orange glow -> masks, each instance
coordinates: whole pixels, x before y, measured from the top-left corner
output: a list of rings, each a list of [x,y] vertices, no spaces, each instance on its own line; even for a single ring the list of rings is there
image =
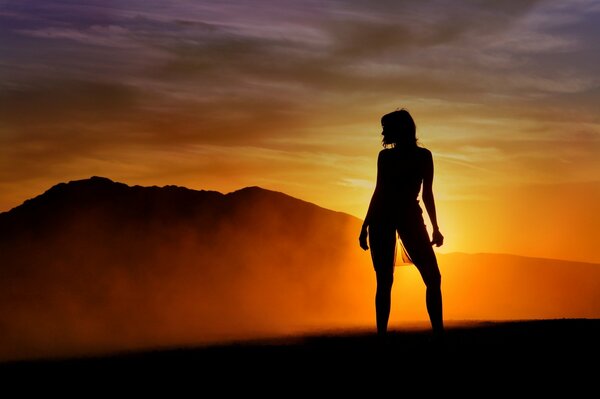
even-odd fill
[[[51,248],[30,255],[29,240],[6,246],[14,260],[10,284],[0,275],[0,335],[6,324],[11,327],[0,340],[0,359],[221,340],[320,329],[374,326],[375,278],[369,255],[358,248],[359,227],[375,185],[377,156],[381,148],[381,115],[405,107],[415,119],[419,144],[432,151],[435,166],[434,189],[439,226],[446,240],[439,253],[446,319],[497,319],[563,317],[600,317],[598,229],[600,225],[600,138],[597,42],[600,12],[595,2],[478,2],[458,0],[451,8],[443,2],[298,2],[282,0],[260,8],[247,1],[211,2],[93,2],[85,7],[74,2],[2,1],[0,32],[3,38],[0,89],[0,216],[58,183],[101,176],[133,186],[177,186],[228,193],[252,185],[279,192],[344,214],[344,223],[314,219],[302,242],[279,233],[286,224],[261,207],[266,220],[254,220],[256,226],[271,227],[262,243],[251,246],[236,223],[201,228],[215,229],[209,237],[172,227],[148,237],[143,229],[125,238],[144,256],[130,259],[129,246],[120,246],[117,260],[85,239],[109,240],[121,233],[121,218],[106,216],[116,227],[109,233],[93,230],[106,220],[94,214],[73,221],[72,230],[47,242],[83,249],[66,259]],[[427,320],[423,284],[414,267],[397,267],[390,324]],[[91,267],[75,279],[67,266],[86,262]],[[19,250],[33,257],[30,263],[21,261]],[[210,264],[200,275],[194,266]],[[0,272],[4,273],[4,254],[0,254]]]
[[[103,216],[101,222],[91,217],[72,224],[67,235],[59,236],[49,248],[67,241],[72,251],[61,256],[28,255],[27,265],[18,266],[20,256],[8,263],[18,267],[18,274],[5,274],[14,284],[0,291],[0,312],[5,329],[0,351],[0,359],[5,359],[108,352],[117,350],[213,342],[335,329],[362,328],[374,329],[374,306],[375,278],[369,254],[358,247],[357,234],[361,221],[323,212],[295,211],[295,219],[286,218],[286,230],[301,221],[305,236],[278,233],[283,227],[281,217],[266,217],[274,208],[266,203],[255,207],[242,224],[215,226],[213,243],[207,247],[203,229],[147,230],[140,242],[128,241],[126,247],[115,247],[108,253],[97,243],[108,243],[128,231],[109,230],[111,238],[103,236],[102,223],[111,223]],[[479,320],[600,317],[600,265],[505,255],[438,254],[444,298],[445,320]],[[415,266],[397,266],[395,272],[390,325],[396,328],[428,320],[424,302],[425,288]],[[256,225],[264,244],[256,248],[245,229]],[[127,254],[146,253],[132,264]],[[8,257],[16,250],[3,248]],[[344,232],[332,239],[331,231]]]

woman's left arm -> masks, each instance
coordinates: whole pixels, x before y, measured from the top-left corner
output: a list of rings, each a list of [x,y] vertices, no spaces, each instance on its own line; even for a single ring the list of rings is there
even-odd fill
[[[432,153],[428,150],[425,150],[424,168],[423,187],[423,192],[422,197],[433,228],[432,239],[432,245],[441,246],[443,243],[444,238],[440,232],[437,219],[435,203],[432,186],[433,186],[434,168]]]

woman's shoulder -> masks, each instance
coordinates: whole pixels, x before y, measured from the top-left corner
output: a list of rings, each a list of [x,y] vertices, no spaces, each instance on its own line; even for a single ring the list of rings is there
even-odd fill
[[[432,158],[432,154],[430,150],[424,147],[417,147],[417,152],[419,155],[419,156],[427,159],[431,159]]]
[[[385,148],[379,151],[379,160],[389,159],[396,158],[398,154],[407,155],[414,154],[411,156],[415,157],[416,155],[416,159],[422,159],[424,160],[433,159],[431,152],[427,148],[423,147],[415,147],[415,149],[407,152],[405,151],[401,151],[395,148]]]
[[[386,159],[393,155],[393,149],[391,148],[385,148],[379,151],[378,157],[381,161],[381,159]]]

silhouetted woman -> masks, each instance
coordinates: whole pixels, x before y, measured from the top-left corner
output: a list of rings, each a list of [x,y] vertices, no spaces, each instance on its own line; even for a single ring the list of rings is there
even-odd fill
[[[442,311],[441,277],[432,245],[441,246],[444,239],[438,228],[432,185],[434,172],[432,155],[430,151],[417,145],[416,126],[409,112],[404,109],[385,114],[381,119],[384,150],[379,153],[377,165],[377,182],[359,238],[360,246],[365,250],[369,249],[367,237],[371,248],[371,254],[377,280],[376,303],[376,317],[378,334],[386,335],[390,311],[397,233],[409,259],[418,269],[426,286],[426,304],[434,334],[439,335],[444,331]],[[433,228],[432,241],[430,241],[424,222],[421,208],[417,198],[422,186],[422,198]]]

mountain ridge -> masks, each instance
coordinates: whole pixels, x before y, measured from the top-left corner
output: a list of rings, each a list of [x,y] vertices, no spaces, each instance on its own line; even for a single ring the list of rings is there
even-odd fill
[[[267,195],[293,201],[311,206],[360,221],[356,216],[324,207],[309,201],[304,200],[279,191],[267,189],[259,186],[247,186],[225,193],[216,190],[194,189],[183,186],[169,184],[162,186],[155,185],[149,186],[131,185],[113,180],[107,177],[94,175],[88,178],[57,183],[42,193],[34,197],[27,199],[21,204],[9,210],[0,213],[0,223],[9,214],[22,212],[42,201],[47,200],[49,196],[64,194],[64,189],[78,189],[85,187],[98,189],[109,188],[123,190],[143,190],[149,193],[162,191],[172,193],[182,193],[194,196],[204,195],[225,198],[232,198],[257,195]],[[478,256],[506,256],[510,257],[554,261],[561,261],[575,263],[600,265],[600,263],[567,259],[524,255],[511,253],[491,252],[474,252],[455,251],[439,253],[442,256],[473,255]]]
[[[342,212],[331,210],[284,193],[255,186],[245,187],[225,194],[217,191],[207,190],[197,190],[175,185],[160,186],[144,186],[136,185],[130,186],[124,183],[117,182],[105,177],[93,176],[90,178],[58,183],[39,195],[25,201],[20,205],[0,214],[0,237],[9,234],[21,225],[28,224],[34,226],[34,230],[42,228],[44,224],[62,223],[62,219],[69,218],[73,212],[85,213],[104,212],[129,220],[135,217],[140,220],[144,218],[165,220],[166,222],[191,220],[195,218],[202,218],[207,226],[217,220],[241,212],[245,201],[256,204],[277,203],[276,210],[285,208],[291,211],[299,206],[309,213],[324,212],[330,215],[340,215],[356,223],[360,221],[353,216]]]
[[[107,177],[94,175],[88,178],[73,180],[66,182],[59,182],[37,196],[24,200],[21,204],[0,213],[0,215],[10,212],[27,204],[38,201],[47,197],[52,194],[58,193],[67,188],[91,186],[100,187],[100,186],[124,189],[147,190],[183,191],[193,194],[215,194],[221,196],[236,196],[259,191],[273,194],[295,199],[302,202],[311,204],[320,208],[339,213],[346,213],[326,208],[279,191],[268,189],[258,186],[248,186],[237,189],[227,193],[223,193],[215,190],[195,189],[184,186],[170,184],[162,186],[155,185],[149,186],[135,185],[131,185],[113,180]]]

